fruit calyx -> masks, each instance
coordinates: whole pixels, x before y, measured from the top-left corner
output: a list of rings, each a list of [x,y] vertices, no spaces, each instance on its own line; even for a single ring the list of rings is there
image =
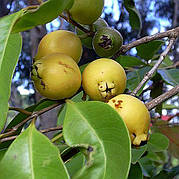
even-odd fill
[[[38,70],[40,65],[42,64],[38,62],[37,61],[34,65],[33,63],[31,74],[31,78],[35,81],[36,80],[40,80],[40,84],[43,88],[44,90],[46,87],[46,86],[42,78],[39,74]]]
[[[107,49],[111,49],[112,47],[112,41],[110,37],[111,36],[103,35],[100,37],[100,42],[98,44],[99,46],[107,50]]]
[[[110,82],[102,81],[98,83],[98,88],[99,92],[104,99],[108,99],[110,96],[110,98],[114,96],[116,91],[115,89],[115,85],[114,82]]]

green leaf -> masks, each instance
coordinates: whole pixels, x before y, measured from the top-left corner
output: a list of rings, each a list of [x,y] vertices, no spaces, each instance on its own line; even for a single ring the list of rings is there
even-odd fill
[[[152,59],[153,57],[158,51],[164,43],[164,41],[158,40],[153,40],[153,41],[143,44],[140,45],[136,47],[137,51],[137,55],[143,59],[148,60]]]
[[[65,179],[69,178],[65,167],[60,157],[58,149],[49,141],[49,139],[42,134],[36,130],[34,124],[32,124],[19,136],[17,138],[11,145],[5,154],[3,158],[0,163],[0,178],[7,179],[12,179],[19,178],[17,179],[34,178],[61,178]]]
[[[27,11],[15,25],[13,29],[13,32],[19,32],[27,30],[32,28],[38,25],[46,24],[47,23],[58,17],[73,1],[74,0],[49,0],[45,2],[40,6],[27,7],[26,9],[23,9]]]
[[[66,111],[66,104],[64,104],[61,108],[59,112],[57,123],[57,125],[62,125],[65,117]],[[75,102],[82,102],[83,100],[82,101],[83,95],[83,91],[81,91],[81,92],[74,96],[71,100]],[[87,99],[88,101],[88,96]]]
[[[162,108],[165,109],[169,110],[174,109],[179,109],[179,106],[174,105],[170,104],[163,103]]]
[[[86,68],[89,63],[82,65],[79,67],[81,72],[82,74],[85,68]]]
[[[151,178],[152,179],[173,179],[174,177],[179,175],[179,166],[175,167],[171,169],[167,170],[163,170],[157,175]]]
[[[162,68],[168,67],[173,65],[173,62],[168,55],[167,55],[160,65],[159,68],[159,69]],[[154,58],[153,58],[151,63],[148,65],[153,66],[154,66],[159,58],[161,56],[159,55],[154,55]]]
[[[84,155],[80,152],[78,153],[74,156],[66,163],[65,164],[66,167],[68,171],[70,176],[73,176],[76,172],[77,171],[84,166],[85,162],[85,158]]]
[[[139,161],[139,163],[142,169],[143,175],[144,175],[151,178],[151,175],[152,177],[156,169],[156,167],[153,162],[154,161],[148,160],[150,159],[146,156],[144,157],[142,157]]]
[[[63,135],[66,142],[69,146],[74,147],[81,147],[86,155],[87,160],[84,167],[76,173],[74,178],[91,179],[91,178],[98,179],[117,179],[121,178],[123,179],[127,178],[129,170],[131,154],[130,153],[130,140],[128,132],[126,127],[123,121],[115,110],[108,105],[102,102],[93,101],[87,102],[83,102],[75,103],[71,101],[67,101],[67,109],[63,127]]]
[[[143,179],[143,176],[141,168],[139,164],[139,163],[134,164],[136,165],[131,164],[131,166],[129,174],[128,179]]]
[[[163,162],[157,154],[156,152],[149,151],[147,155],[148,159],[152,161],[154,161],[158,163],[162,164]]]
[[[4,149],[0,150],[0,162],[1,160],[4,156],[7,150],[8,149]]]
[[[141,17],[139,12],[136,8],[135,5],[134,0],[124,0],[124,5],[129,14],[129,19],[130,25],[132,28],[132,29],[136,30],[134,29],[140,30],[142,27],[142,22]]]
[[[163,125],[161,124],[153,126],[152,129],[155,129],[153,130],[158,131],[165,135],[170,141],[170,144],[168,149],[171,154],[175,157],[179,159],[179,134],[178,130],[179,132],[179,127],[178,125],[174,126],[166,125],[167,124],[166,121],[161,121],[164,122],[165,125]]]
[[[11,80],[13,75],[14,70],[18,59],[22,44],[22,40],[19,34],[17,34],[11,35],[11,31],[14,24],[23,13],[23,10],[8,16],[6,16],[0,19],[0,69],[0,133],[3,128],[5,124],[8,110],[8,102],[10,95]]]
[[[143,145],[145,146],[142,146],[138,148],[132,148],[132,162],[131,160],[132,164],[136,164],[138,161],[146,151],[147,149],[147,145]]]
[[[114,59],[124,67],[131,67],[142,66],[140,65],[146,66],[146,64],[137,58],[132,56],[124,56],[120,55],[117,59]]]
[[[11,35],[10,35],[8,39],[7,39],[5,52],[2,58],[3,58],[2,61],[0,71],[0,131],[2,130],[5,124],[8,110],[8,101],[10,96],[11,90],[11,82],[13,75],[18,59],[22,45],[22,40],[20,35],[18,34],[13,34]]]
[[[146,67],[136,70],[133,71],[128,73],[127,76],[127,88],[132,91],[136,88],[143,78],[146,73],[152,68],[150,67]],[[137,95],[140,95],[143,89],[142,87],[141,90],[140,89]],[[145,86],[144,84],[143,88]]]
[[[151,135],[147,144],[148,145],[148,149],[149,151],[158,152],[163,151],[167,149],[169,144],[169,141],[167,137],[160,133],[155,133],[151,134]]]
[[[158,72],[166,83],[171,84],[169,85],[175,86],[179,84],[179,69],[174,69],[164,70],[160,69],[159,71],[158,69]]]

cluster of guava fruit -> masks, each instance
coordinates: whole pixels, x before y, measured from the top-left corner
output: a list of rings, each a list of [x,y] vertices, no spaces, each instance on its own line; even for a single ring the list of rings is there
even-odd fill
[[[117,111],[124,121],[128,129],[131,140],[134,145],[140,145],[141,141],[146,141],[148,137],[150,118],[149,112],[143,102],[135,97],[125,94],[123,94],[126,88],[126,73],[122,66],[114,60],[110,59],[120,48],[123,42],[123,39],[120,33],[114,29],[110,28],[104,20],[99,17],[102,12],[104,4],[104,0],[74,0],[74,2],[68,13],[69,13],[72,19],[81,24],[88,29],[93,28],[95,33],[93,37],[89,36],[85,39],[81,39],[77,36],[85,33],[80,30],[77,30],[77,34],[66,30],[58,30],[45,35],[39,43],[37,54],[34,58],[34,63],[32,69],[31,76],[35,86],[41,95],[53,100],[57,100],[69,98],[76,94],[81,86],[86,94],[93,100],[102,101],[108,104]],[[94,48],[95,52],[102,58],[93,61],[87,65],[82,74],[81,73],[78,65],[83,51],[82,43],[90,48]]]

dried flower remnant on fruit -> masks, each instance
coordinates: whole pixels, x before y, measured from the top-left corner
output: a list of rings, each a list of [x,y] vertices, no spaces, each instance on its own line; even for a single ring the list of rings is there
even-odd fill
[[[109,49],[112,48],[112,41],[109,36],[105,35],[102,35],[100,39],[101,42],[98,43],[99,46],[105,49]]]

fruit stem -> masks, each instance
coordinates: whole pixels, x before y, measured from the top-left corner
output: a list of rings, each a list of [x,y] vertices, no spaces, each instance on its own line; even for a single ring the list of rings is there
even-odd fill
[[[79,24],[71,18],[68,12],[67,13],[68,17],[65,16],[61,14],[60,17],[64,19],[68,22],[80,29],[80,30],[84,32],[89,36],[94,36],[94,32],[92,31],[90,31]]]

